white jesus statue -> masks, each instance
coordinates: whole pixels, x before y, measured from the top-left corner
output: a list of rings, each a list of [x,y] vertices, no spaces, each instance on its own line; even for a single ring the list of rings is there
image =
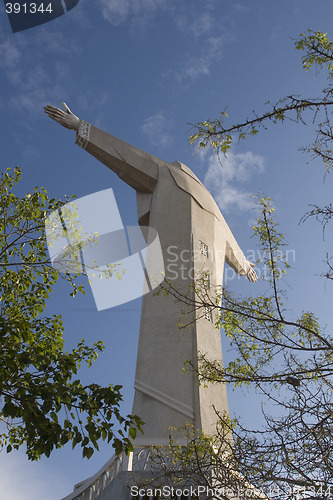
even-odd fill
[[[144,234],[148,227],[154,228],[159,236],[165,264],[165,279],[175,287],[180,286],[184,290],[201,273],[207,273],[207,288],[221,289],[225,262],[237,273],[255,282],[257,277],[252,264],[245,257],[213,198],[210,193],[188,167],[179,162],[169,163],[142,151],[124,142],[80,119],[63,103],[64,111],[49,105],[44,108],[48,116],[63,126],[76,131],[76,143],[105,165],[136,191],[138,216],[138,222]],[[133,413],[141,417],[144,422],[144,434],[135,440],[135,446],[168,445],[170,426],[179,429],[187,423],[209,435],[214,434],[218,413],[228,412],[226,388],[224,384],[211,384],[207,387],[199,385],[194,371],[183,372],[184,364],[187,360],[196,367],[199,353],[222,364],[221,332],[215,328],[213,316],[208,306],[205,311],[193,309],[191,320],[187,328],[178,328],[184,304],[173,297],[152,292],[143,296],[137,359]],[[193,288],[188,295],[190,301],[195,299]]]

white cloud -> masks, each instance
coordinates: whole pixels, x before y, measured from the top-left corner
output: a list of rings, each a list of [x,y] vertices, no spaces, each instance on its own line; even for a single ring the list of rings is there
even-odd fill
[[[251,9],[248,5],[245,5],[237,3],[233,5],[233,7],[236,11],[240,12],[245,13],[249,12]]]
[[[0,66],[11,85],[11,96],[7,103],[12,107],[26,113],[27,116],[41,112],[41,106],[52,100],[62,100],[66,95],[64,88],[64,75],[70,75],[68,62],[57,61],[54,57],[52,65],[50,55],[66,56],[73,55],[78,51],[75,44],[65,39],[59,34],[41,30],[35,37],[29,38],[23,33],[0,42]],[[35,62],[33,54],[39,53],[39,62]]]
[[[197,80],[200,76],[209,75],[211,67],[221,59],[223,54],[223,47],[226,41],[226,37],[223,35],[218,36],[212,36],[202,42],[201,47],[197,55],[183,54],[181,62],[180,60],[174,68],[164,73],[163,77],[167,79],[171,77],[183,85],[183,89],[187,88],[188,83]]]
[[[207,11],[203,11],[197,12],[190,11],[187,15],[175,15],[178,30],[184,34],[188,35],[192,37],[199,37],[209,32],[211,33],[213,29],[214,25],[214,18],[211,12]]]
[[[162,112],[156,114],[151,116],[146,119],[141,127],[141,132],[148,137],[151,143],[163,147],[169,147],[173,145],[174,139],[171,134],[172,123],[168,120]]]
[[[235,153],[231,150],[225,159],[213,155],[208,158],[208,169],[204,181],[205,186],[209,189],[221,209],[226,212],[234,209],[241,210],[249,210],[255,205],[251,199],[251,193],[243,189],[242,184],[248,183],[258,174],[263,173],[265,169],[263,156],[253,154],[252,152],[240,153]]]
[[[125,22],[130,14],[131,8],[131,4],[130,0],[101,0],[102,7],[102,11],[103,17],[113,25],[119,25]]]
[[[230,33],[226,34],[226,30],[221,22],[215,15],[215,6],[206,1],[193,6],[189,9],[180,2],[176,5],[168,0],[100,0],[103,16],[107,21],[116,26],[128,23],[131,28],[141,28],[146,29],[159,10],[163,10],[173,17],[173,23],[177,29],[187,40],[192,50],[181,53],[174,65],[162,75],[167,81],[171,78],[182,85],[182,89],[186,89],[189,82],[193,82],[202,76],[210,74],[211,67],[219,61],[223,54],[222,50],[225,43],[234,39]]]
[[[112,24],[117,26],[125,23],[133,17],[148,21],[152,18],[157,10],[167,5],[167,0],[101,0],[102,12],[103,17]]]
[[[3,42],[0,46],[0,51],[2,62],[2,66],[6,71],[10,73],[16,70],[20,62],[21,58],[21,53],[18,47],[13,38],[9,38]]]

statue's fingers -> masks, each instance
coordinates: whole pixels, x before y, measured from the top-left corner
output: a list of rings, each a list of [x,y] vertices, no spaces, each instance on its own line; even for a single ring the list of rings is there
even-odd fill
[[[55,119],[62,119],[64,116],[65,115],[64,112],[56,108],[55,109],[51,109],[45,110],[45,111],[48,115],[49,116]]]
[[[63,116],[64,113],[65,112],[61,111],[60,112],[53,109],[44,109],[45,113],[49,116],[55,116],[53,117],[60,116],[58,117]]]
[[[49,118],[61,124],[62,123],[64,122],[64,118],[63,114],[61,115],[52,112],[48,112],[46,113]]]
[[[70,109],[65,102],[61,102],[63,103],[61,104],[63,109],[66,113],[71,114],[71,110]]]
[[[254,282],[257,280],[257,276],[254,270],[252,269],[250,269],[247,276],[248,276],[249,281]]]
[[[44,109],[45,110],[59,110],[59,108],[53,106],[49,104],[45,106]]]
[[[44,110],[47,113],[52,113],[50,114],[54,113],[53,114],[59,111],[59,110],[56,109],[58,108],[49,107],[45,107]]]
[[[50,117],[52,117],[56,116],[54,112],[51,110],[45,110],[47,109],[44,110],[46,114]]]

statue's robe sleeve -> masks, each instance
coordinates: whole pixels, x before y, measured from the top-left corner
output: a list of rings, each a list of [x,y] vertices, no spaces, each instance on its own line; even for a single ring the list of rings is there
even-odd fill
[[[156,185],[158,177],[159,166],[163,161],[138,149],[80,119],[80,125],[76,137],[76,143],[113,171],[125,182],[138,192],[143,193],[152,193]]]
[[[225,257],[225,261],[237,274],[244,275],[247,273],[246,265],[247,261],[235,238],[226,222],[225,221],[226,242]]]

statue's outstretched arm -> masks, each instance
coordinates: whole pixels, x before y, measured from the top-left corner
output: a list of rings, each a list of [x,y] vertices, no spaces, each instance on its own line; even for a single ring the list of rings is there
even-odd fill
[[[71,112],[67,105],[63,102],[63,111],[48,104],[44,109],[45,113],[52,119],[68,129],[72,129],[76,131],[76,143],[112,170],[123,180],[137,191],[142,192],[150,193],[154,190],[158,177],[159,166],[168,164],[167,163],[124,142],[80,119]]]
[[[226,251],[225,260],[230,267],[238,274],[245,276],[252,282],[256,282],[258,278],[256,273],[254,269],[255,265],[247,260],[244,255],[238,244],[231,231],[228,226],[227,231]]]

